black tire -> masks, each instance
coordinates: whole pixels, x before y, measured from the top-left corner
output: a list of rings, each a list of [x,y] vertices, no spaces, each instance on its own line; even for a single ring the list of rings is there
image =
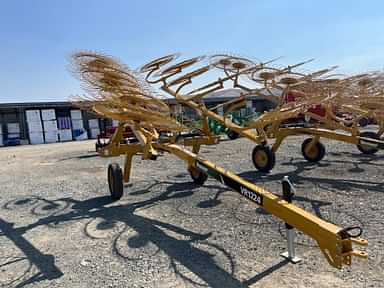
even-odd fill
[[[361,118],[359,121],[359,126],[361,127],[365,127],[369,125],[370,123],[369,124],[369,119],[367,118]]]
[[[307,151],[307,146],[312,142],[312,138],[308,138],[303,141],[301,148],[302,153],[305,159],[309,162],[318,162],[324,158],[325,154],[325,146],[319,141],[316,142],[312,147],[310,151]]]
[[[358,150],[364,154],[371,155],[375,154],[379,149],[379,145],[376,147],[369,146],[359,143],[357,146]],[[380,137],[374,132],[367,131],[365,132],[360,133],[360,137],[376,139],[380,139]]]
[[[252,152],[252,160],[254,165],[259,171],[264,172],[268,172],[274,168],[275,164],[275,154],[272,150],[270,146],[266,145],[256,145]]]
[[[240,135],[238,135],[240,134],[234,131],[230,130],[227,134],[228,138],[232,140],[234,140],[238,138],[239,138]]]
[[[158,155],[151,154],[150,156],[150,160],[154,160],[153,161],[157,160],[158,156]]]
[[[123,180],[123,175],[122,170],[119,165],[120,164],[114,163],[113,163],[108,166],[108,181],[110,193],[113,200],[119,200],[123,195],[123,187],[124,189]]]
[[[203,185],[206,181],[208,177],[209,176],[205,173],[201,171],[194,167],[189,167],[188,171],[194,183],[198,185]]]

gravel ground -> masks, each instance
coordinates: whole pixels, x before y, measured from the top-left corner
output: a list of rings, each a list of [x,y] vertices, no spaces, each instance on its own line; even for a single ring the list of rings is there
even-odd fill
[[[276,168],[268,175],[256,173],[249,157],[254,144],[244,139],[222,142],[218,147],[203,147],[202,154],[207,158],[229,169],[275,193],[281,193],[281,178],[288,174],[297,189],[294,203],[319,216],[342,226],[361,225],[364,230],[363,237],[369,240],[369,260],[354,259],[353,265],[342,270],[331,268],[311,238],[299,234],[296,240],[297,254],[304,259],[297,266],[286,262],[279,255],[286,247],[283,223],[213,180],[208,180],[203,187],[195,186],[186,171],[184,163],[172,155],[165,155],[156,161],[145,161],[135,158],[131,183],[125,187],[125,196],[114,204],[109,201],[106,168],[109,163],[122,162],[122,158],[100,158],[93,152],[94,142],[90,141],[43,145],[0,148],[0,287],[384,287],[384,220],[383,151],[372,157],[361,155],[353,145],[325,141],[328,155],[318,164],[308,164],[299,153],[302,137],[292,137],[278,150]]]

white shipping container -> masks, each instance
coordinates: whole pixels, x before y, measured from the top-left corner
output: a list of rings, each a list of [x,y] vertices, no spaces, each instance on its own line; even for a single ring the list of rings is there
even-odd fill
[[[36,122],[41,121],[40,114],[40,110],[27,110],[26,112],[26,116],[27,122]]]
[[[30,144],[42,144],[44,143],[44,139],[43,132],[30,132],[29,135]]]
[[[44,121],[51,120],[55,120],[56,118],[55,110],[53,109],[43,109],[42,111],[41,109],[42,120]]]
[[[67,141],[71,141],[72,139],[72,130],[70,129],[61,129],[63,130],[59,130],[59,141],[62,142]]]
[[[58,135],[57,131],[46,131],[48,132],[44,132],[45,142],[46,143],[53,143],[58,142]]]
[[[83,124],[83,120],[81,119],[72,119],[72,126],[73,130],[83,129],[84,128]]]
[[[94,129],[99,128],[99,119],[89,119],[88,121],[89,127],[90,129]]]
[[[58,128],[57,127],[57,121],[55,120],[50,120],[48,121],[43,121],[44,129],[44,131],[48,132],[52,131],[53,133],[53,131],[57,133]]]
[[[7,123],[7,129],[9,134],[20,133],[20,128],[19,123]]]
[[[92,128],[94,129],[90,129],[90,138],[92,139],[96,139],[97,137],[100,133],[100,129],[98,128]]]
[[[82,114],[81,110],[72,110],[70,111],[71,117],[71,119],[75,120],[79,120],[82,119]]]
[[[43,130],[43,129],[41,121],[36,121],[30,122],[31,121],[27,122],[29,132],[31,133],[32,132],[42,132]]]

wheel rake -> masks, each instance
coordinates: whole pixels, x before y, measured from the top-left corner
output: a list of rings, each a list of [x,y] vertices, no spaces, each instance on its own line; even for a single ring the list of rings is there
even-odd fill
[[[89,96],[73,98],[75,104],[84,109],[89,109],[100,115],[122,121],[109,143],[99,149],[99,155],[105,157],[125,155],[126,159],[123,170],[116,164],[111,164],[108,168],[108,181],[112,199],[117,200],[123,196],[124,182],[128,182],[132,164],[132,156],[141,155],[144,160],[156,160],[159,153],[168,153],[174,155],[186,163],[187,168],[195,184],[203,185],[209,176],[237,192],[250,201],[260,206],[271,214],[285,222],[289,232],[296,228],[315,240],[330,265],[337,268],[341,268],[345,265],[351,265],[352,257],[366,258],[368,253],[353,249],[353,244],[360,245],[368,245],[367,240],[360,238],[361,228],[357,227],[342,228],[327,222],[313,215],[291,203],[293,194],[287,179],[283,179],[283,196],[271,193],[198,155],[200,145],[212,145],[217,143],[217,139],[209,134],[195,136],[175,137],[175,135],[181,135],[184,128],[171,117],[168,106],[140,81],[137,75],[119,62],[111,57],[89,52],[80,52],[73,55],[73,71],[82,82]],[[124,125],[129,125],[139,141],[138,143],[128,143],[124,141],[122,134]],[[181,68],[199,60],[196,58],[159,72],[159,77],[175,73]],[[143,70],[152,68],[172,60],[174,56],[167,56],[147,65]],[[296,258],[292,256],[292,238],[288,237],[291,241],[289,246],[289,259],[293,262]],[[168,129],[167,137],[160,137],[160,129]],[[183,83],[189,79],[185,80],[177,80],[176,82]],[[192,147],[192,151],[186,147]],[[205,67],[202,71],[209,68]]]

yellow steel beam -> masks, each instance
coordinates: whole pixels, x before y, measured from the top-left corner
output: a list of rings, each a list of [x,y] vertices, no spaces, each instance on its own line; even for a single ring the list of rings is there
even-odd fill
[[[249,200],[262,207],[267,211],[315,240],[329,263],[332,267],[340,268],[344,265],[351,265],[352,256],[365,258],[368,256],[365,252],[353,249],[353,243],[360,245],[368,245],[367,240],[357,237],[351,237],[344,229],[319,218],[316,216],[284,200],[278,196],[256,185],[217,165],[174,143],[159,143],[153,142],[152,147],[159,151],[168,152],[176,156],[186,162],[189,167],[194,167],[219,181],[230,188],[236,191]],[[129,175],[131,168],[131,163],[132,155],[146,150],[139,144],[126,144],[120,146],[116,151],[105,153],[109,155],[127,154],[127,160],[125,164],[124,178],[129,180]],[[101,150],[116,149],[117,146],[112,143]]]
[[[384,141],[381,140],[364,137],[349,135],[342,132],[318,128],[294,127],[289,128],[280,128],[277,134],[284,135],[286,137],[290,135],[310,135],[317,136],[330,139],[344,142],[357,145],[364,141],[364,144],[380,145],[384,145]]]
[[[161,146],[161,149],[169,152],[177,156],[212,177],[239,193],[249,200],[264,208],[265,210],[314,239],[318,244],[320,248],[327,260],[333,267],[340,268],[344,265],[351,265],[351,260],[352,256],[356,256],[364,258],[368,256],[365,252],[357,250],[353,250],[352,243],[360,245],[367,245],[368,241],[358,237],[354,238],[344,233],[344,229],[325,221],[302,209],[284,200],[278,196],[264,189],[209,161],[204,159],[177,145],[171,144]]]

